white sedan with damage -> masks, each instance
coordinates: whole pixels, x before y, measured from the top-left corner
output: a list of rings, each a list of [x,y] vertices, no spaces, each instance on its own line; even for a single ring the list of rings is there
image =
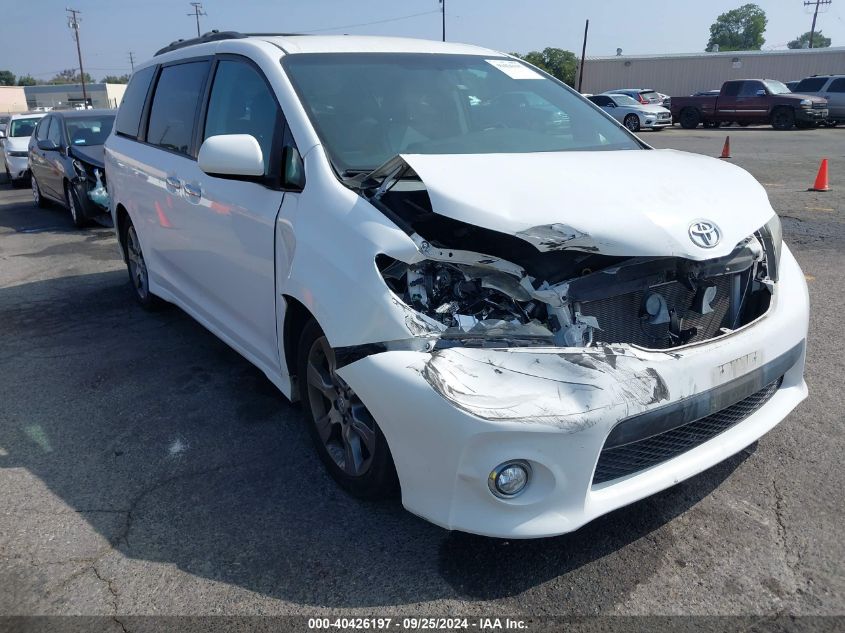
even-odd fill
[[[569,533],[594,518],[680,482],[740,451],[779,423],[807,395],[804,368],[809,303],[804,276],[782,238],[780,222],[759,182],[734,165],[703,156],[650,148],[571,89],[520,60],[479,47],[390,38],[217,34],[168,46],[134,72],[106,149],[106,171],[114,222],[136,298],[146,308],[164,300],[177,304],[261,369],[286,396],[302,401],[316,449],[331,475],[349,492],[366,498],[400,492],[405,508],[445,528],[511,539]]]

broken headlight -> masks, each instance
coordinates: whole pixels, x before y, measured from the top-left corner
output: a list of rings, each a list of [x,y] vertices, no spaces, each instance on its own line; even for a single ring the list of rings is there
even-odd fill
[[[506,273],[478,266],[426,260],[411,265],[382,255],[377,258],[377,265],[385,282],[407,307],[424,316],[426,321],[436,328],[440,338],[523,340],[550,342],[554,334],[542,323],[547,317],[546,305],[532,298],[516,278]]]
[[[78,178],[83,180],[87,180],[88,176],[87,171],[82,163],[79,160],[75,159],[72,162],[73,168]]]
[[[767,272],[770,279],[775,282],[778,280],[778,270],[781,258],[783,243],[782,223],[778,215],[774,215],[772,219],[768,222],[759,230],[758,234],[766,254]]]

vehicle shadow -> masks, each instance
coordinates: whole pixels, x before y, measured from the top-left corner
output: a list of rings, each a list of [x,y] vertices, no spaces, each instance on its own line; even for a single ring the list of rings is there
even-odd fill
[[[667,525],[717,488],[748,456],[744,453],[683,484],[602,518],[567,536],[531,541],[505,541],[447,532],[405,512],[397,500],[380,503],[356,501],[339,490],[330,480],[313,452],[300,409],[283,398],[260,372],[175,307],[148,314],[132,304],[123,271],[37,281],[0,290],[0,376],[0,469],[22,468],[35,475],[51,494],[33,496],[34,490],[13,491],[4,506],[13,517],[19,508],[74,510],[122,556],[111,556],[107,572],[118,586],[131,579],[136,592],[145,586],[135,561],[165,563],[184,582],[181,572],[303,605],[330,607],[382,607],[408,605],[441,598],[508,599],[552,581],[564,586],[567,603],[612,606],[658,570],[675,537]]]

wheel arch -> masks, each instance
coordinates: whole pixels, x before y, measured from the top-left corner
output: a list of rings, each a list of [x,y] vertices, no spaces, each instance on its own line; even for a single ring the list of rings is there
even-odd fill
[[[282,331],[282,348],[285,366],[290,378],[291,388],[291,401],[299,400],[299,395],[297,375],[297,360],[299,341],[306,324],[312,319],[317,320],[308,308],[296,298],[287,294],[281,294],[285,304],[284,317]]]
[[[130,219],[129,213],[123,204],[118,203],[115,208],[115,224],[119,246],[125,262],[126,259],[126,253],[125,236],[126,228]]]

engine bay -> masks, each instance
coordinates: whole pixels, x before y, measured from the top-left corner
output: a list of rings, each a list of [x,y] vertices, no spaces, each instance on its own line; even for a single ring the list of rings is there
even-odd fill
[[[632,344],[648,349],[669,349],[726,335],[767,312],[776,279],[776,258],[772,244],[761,231],[745,238],[728,256],[698,262],[678,257],[622,257],[605,255],[587,245],[566,246],[543,251],[525,239],[461,222],[433,212],[421,181],[400,182],[396,180],[368,199],[414,238],[426,259],[410,264],[379,254],[376,264],[389,288],[407,306],[423,317],[427,326],[441,341],[458,340],[463,344],[498,345],[545,345],[583,347],[600,344]]]

